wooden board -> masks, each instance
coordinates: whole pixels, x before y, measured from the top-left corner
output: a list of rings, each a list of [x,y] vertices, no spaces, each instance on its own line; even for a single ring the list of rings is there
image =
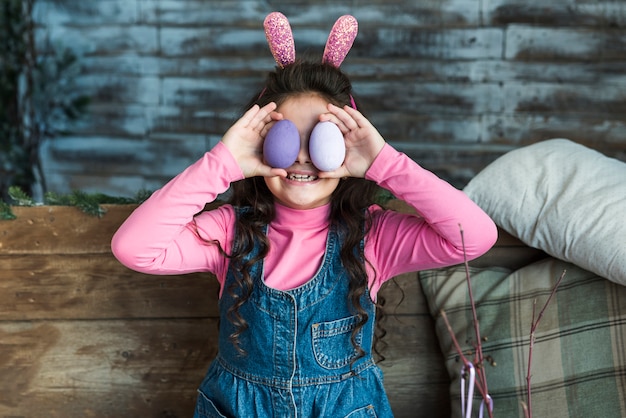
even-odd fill
[[[110,253],[110,241],[117,228],[136,206],[132,205],[102,205],[107,212],[106,215],[100,218],[83,213],[77,207],[53,206],[25,207],[12,207],[16,219],[9,221],[0,221],[0,255],[31,254],[103,254]]]
[[[153,276],[134,272],[124,267],[110,254],[89,254],[51,255],[32,254],[34,255],[0,256],[0,320],[49,319],[155,318],[180,318],[217,316],[216,297],[220,287],[213,275],[206,274],[195,274],[175,276]]]
[[[217,296],[219,292],[219,284],[213,275],[200,273],[174,276],[157,276],[138,273],[125,268],[111,254],[23,255],[0,256],[0,320],[51,319],[162,318],[217,317]],[[388,283],[381,292],[390,310],[396,314],[428,314],[415,272],[401,276]]]
[[[135,320],[103,321],[37,321],[5,323],[0,324],[1,357],[0,370],[0,416],[21,416],[96,417],[163,416],[168,411],[175,416],[191,416],[196,388],[202,380],[206,366],[216,352],[215,345],[217,325],[216,320],[161,320],[157,321]]]

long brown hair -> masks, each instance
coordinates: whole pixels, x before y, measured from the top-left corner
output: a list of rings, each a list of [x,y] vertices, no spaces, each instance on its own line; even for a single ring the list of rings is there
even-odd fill
[[[241,212],[236,218],[234,242],[238,243],[228,256],[236,276],[236,282],[227,290],[235,302],[228,310],[227,316],[237,330],[229,337],[236,348],[243,353],[239,345],[239,337],[249,326],[239,312],[240,307],[246,302],[252,290],[253,282],[249,272],[252,266],[266,256],[269,250],[269,243],[263,229],[275,218],[274,197],[261,177],[253,177],[233,183],[230,203],[235,207],[253,209]],[[330,222],[344,237],[340,258],[349,278],[349,298],[353,312],[360,318],[350,338],[357,353],[356,360],[366,354],[356,341],[356,336],[370,317],[361,304],[361,299],[367,292],[366,260],[362,243],[370,225],[367,209],[374,201],[379,188],[375,183],[361,178],[347,178],[340,181],[331,198]],[[350,104],[352,99],[352,86],[347,76],[339,69],[331,65],[299,61],[282,68],[278,68],[269,74],[264,87],[246,107],[250,108],[253,104],[264,105],[274,101],[279,107],[286,99],[300,94],[313,93],[338,106]],[[249,261],[243,261],[252,250],[256,242],[260,246],[258,255]]]

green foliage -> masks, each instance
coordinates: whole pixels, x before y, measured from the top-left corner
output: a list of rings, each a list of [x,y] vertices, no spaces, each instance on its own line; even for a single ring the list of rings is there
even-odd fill
[[[101,207],[96,197],[92,195],[82,192],[76,191],[69,196],[70,200],[70,205],[76,206],[86,213],[95,216],[102,217],[106,211],[105,209]]]
[[[43,141],[67,133],[72,123],[86,112],[90,99],[77,88],[74,81],[81,70],[77,56],[69,49],[52,45],[50,41],[40,42],[36,31],[42,33],[33,18],[33,11],[36,0],[0,0],[0,199],[7,199],[9,185],[17,185],[32,195],[34,184],[40,184],[42,189],[46,191],[45,178],[41,165],[39,150]]]
[[[11,206],[4,202],[0,202],[0,220],[12,220],[16,218],[11,209]]]
[[[45,194],[43,204],[53,206],[74,206],[86,213],[90,215],[101,217],[106,213],[106,209],[100,206],[104,204],[139,204],[146,200],[152,193],[146,190],[142,190],[133,198],[119,197],[115,197],[100,193],[87,193],[80,191],[74,191],[69,194],[60,194],[49,192]],[[32,198],[18,186],[11,186],[9,189],[9,196],[12,201],[12,206],[37,206]],[[0,201],[0,220],[10,220],[15,218],[9,203]]]
[[[0,140],[0,192],[6,197],[8,185],[12,182],[16,184],[29,184],[33,182],[32,170],[29,169],[29,158],[27,150],[22,147],[24,134],[22,124],[18,122],[20,118],[20,103],[19,82],[28,47],[25,34],[28,29],[28,23],[24,17],[22,0],[3,0],[0,4]]]
[[[90,102],[90,97],[80,94],[80,89],[77,89],[74,80],[80,73],[81,69],[78,58],[69,48],[54,47],[48,42],[45,48],[38,57],[32,73],[33,83],[31,102],[33,110],[32,115],[36,121],[31,125],[39,127],[41,136],[45,138],[53,138],[59,135],[67,134],[69,125],[85,113]]]
[[[22,189],[16,186],[11,186],[9,189],[9,197],[14,201],[16,206],[33,206],[35,203],[32,198],[25,193]]]
[[[379,187],[379,189],[375,197],[375,203],[379,205],[383,206],[389,201],[393,199],[395,199],[395,197],[391,192],[386,189]]]

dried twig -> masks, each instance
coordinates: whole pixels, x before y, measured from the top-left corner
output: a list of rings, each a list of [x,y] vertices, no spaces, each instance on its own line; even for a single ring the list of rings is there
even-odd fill
[[[464,232],[462,226],[459,225],[462,243],[465,270],[471,308],[476,341],[475,348],[474,370],[475,370],[476,381],[475,385],[482,397],[484,406],[486,407],[489,418],[493,418],[493,411],[491,397],[489,396],[484,364],[484,358],[482,350],[482,338],[480,334],[479,322],[472,290],[470,271],[465,249]],[[467,359],[462,350],[447,317],[446,313],[442,310],[440,313],[457,352],[463,364],[465,370],[469,370],[473,366],[471,361]],[[470,398],[467,402],[473,402]]]
[[[445,324],[449,334],[461,361],[466,368],[469,368],[473,363],[464,355],[459,343],[455,335],[445,311],[441,310],[440,314]],[[487,402],[488,396],[488,392],[486,392],[485,388],[481,380],[476,386],[481,394],[486,403]],[[479,373],[477,370],[477,374]]]
[[[531,375],[532,357],[535,339],[535,333],[540,322],[546,310],[566,273],[564,269],[559,278],[553,287],[549,296],[536,319],[535,320],[536,304],[536,298],[533,303],[533,313],[532,317],[529,341],[529,351],[527,371],[526,381],[527,383],[527,403],[522,405],[523,407],[526,418],[532,418],[532,402],[531,379]]]
[[[476,386],[481,395],[488,414],[489,418],[493,418],[493,413],[491,401],[491,397],[489,396],[484,364],[485,358],[482,351],[482,338],[480,334],[480,330],[477,312],[471,284],[471,279],[468,262],[466,256],[464,237],[464,232],[461,225],[459,225],[462,241],[465,271],[469,298],[472,311],[473,322],[476,339],[475,350],[475,368],[477,380]],[[526,418],[532,418],[531,381],[531,373],[532,355],[534,346],[536,330],[546,310],[566,273],[564,269],[559,278],[552,289],[550,294],[544,305],[535,319],[536,307],[536,300],[534,301],[531,325],[529,347],[529,355],[526,380],[527,384],[527,403],[522,402],[522,407]],[[445,324],[454,346],[463,364],[465,369],[469,369],[473,363],[465,356],[455,335],[445,311],[441,310],[440,314]]]
[[[464,236],[464,231],[461,225],[459,223],[464,259],[464,264],[468,289],[468,294],[472,311],[474,329],[476,341],[476,347],[475,345],[477,359],[476,364],[479,366],[476,373],[479,381],[478,387],[483,397],[490,418],[492,418],[491,398],[489,396],[487,381],[485,373],[484,358],[482,348],[482,341],[477,313],[471,283],[471,279],[468,261],[466,256]]]

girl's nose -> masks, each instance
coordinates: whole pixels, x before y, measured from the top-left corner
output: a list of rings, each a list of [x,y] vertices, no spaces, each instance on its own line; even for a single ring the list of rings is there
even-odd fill
[[[297,157],[296,162],[302,164],[306,164],[311,162],[309,154],[308,145],[309,142],[307,138],[301,138],[300,141],[300,148]]]

